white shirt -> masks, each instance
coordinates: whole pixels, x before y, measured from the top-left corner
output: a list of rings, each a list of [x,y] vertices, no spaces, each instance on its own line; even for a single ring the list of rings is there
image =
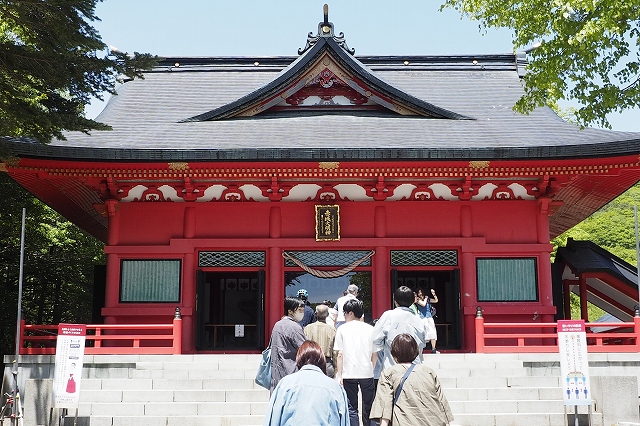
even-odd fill
[[[326,323],[334,327],[335,327],[335,324],[337,316],[338,313],[336,309],[330,307],[328,310],[329,312],[329,314],[326,319]]]
[[[352,299],[356,299],[356,296],[350,293],[348,293],[348,294],[337,299],[336,304],[337,310],[337,314],[336,323],[341,322],[345,322],[345,318],[343,309],[344,305],[348,300]]]
[[[360,379],[373,377],[373,366],[371,360],[373,353],[379,350],[373,346],[373,326],[356,319],[345,323],[337,329],[334,346],[334,351],[340,351],[342,354],[342,379]]]

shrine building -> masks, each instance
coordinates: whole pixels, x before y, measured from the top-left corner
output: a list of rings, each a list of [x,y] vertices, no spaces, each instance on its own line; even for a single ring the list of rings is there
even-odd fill
[[[169,323],[177,306],[182,311],[183,353],[260,350],[267,344],[272,326],[283,314],[283,298],[306,288],[312,305],[328,300],[333,304],[351,282],[359,286],[368,322],[392,307],[392,293],[399,285],[436,290],[441,301],[436,306],[440,350],[471,351],[475,347],[474,318],[480,305],[488,322],[552,322],[564,316],[564,297],[554,297],[550,259],[551,239],[575,225],[640,180],[640,134],[576,127],[544,106],[524,116],[511,108],[523,93],[526,54],[426,56],[357,56],[326,16],[314,36],[311,32],[296,57],[166,57],[143,78],[124,82],[96,120],[113,126],[111,131],[72,132],[46,146],[27,138],[2,138],[12,155],[0,162],[0,169],[58,212],[106,244],[107,263],[104,292],[96,289],[102,322],[110,324]],[[631,315],[634,306],[619,307]]]

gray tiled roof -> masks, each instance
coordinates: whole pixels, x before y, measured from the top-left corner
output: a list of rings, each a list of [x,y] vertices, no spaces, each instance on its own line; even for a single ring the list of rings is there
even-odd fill
[[[614,276],[632,286],[637,286],[636,268],[628,263],[590,241],[580,241],[569,239],[564,247],[559,247],[557,251],[557,258],[567,263],[576,274],[582,274],[590,272],[606,272]]]
[[[498,159],[551,158],[620,155],[640,152],[640,134],[580,128],[562,120],[549,108],[540,108],[528,115],[517,114],[511,108],[523,92],[514,55],[488,55],[473,57],[409,57],[409,66],[402,66],[403,58],[387,57],[367,57],[359,59],[381,80],[421,100],[472,119],[465,120],[412,117],[376,112],[357,114],[343,113],[285,113],[216,121],[186,122],[180,121],[207,112],[239,99],[273,80],[291,58],[169,58],[142,80],[129,81],[123,84],[97,119],[112,126],[113,131],[94,131],[89,135],[77,132],[66,134],[67,141],[56,141],[47,146],[15,140],[9,144],[17,155],[96,159],[200,160],[219,159],[241,160],[304,159]],[[170,64],[181,61],[181,67],[171,69]]]

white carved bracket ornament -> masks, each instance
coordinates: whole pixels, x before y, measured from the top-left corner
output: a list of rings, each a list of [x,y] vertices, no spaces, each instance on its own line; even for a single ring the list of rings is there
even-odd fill
[[[353,201],[450,201],[513,200],[535,200],[542,195],[538,189],[539,184],[531,182],[473,182],[466,180],[462,183],[447,183],[415,184],[409,183],[389,184],[380,179],[376,184],[366,183],[327,183],[322,186],[314,183],[280,184],[275,180],[268,184],[210,184],[196,183],[186,180],[182,183],[158,185],[148,184],[133,185],[128,184],[119,186],[112,182],[103,187],[101,194],[108,199],[115,199],[122,202],[291,202],[314,201],[318,202]]]

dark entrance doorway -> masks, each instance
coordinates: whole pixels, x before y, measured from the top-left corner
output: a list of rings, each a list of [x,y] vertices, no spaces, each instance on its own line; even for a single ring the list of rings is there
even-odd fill
[[[264,333],[264,271],[248,272],[209,272],[197,271],[196,315],[196,350],[261,349]]]
[[[436,309],[436,315],[434,319],[438,333],[438,340],[437,344],[438,350],[457,349],[462,348],[462,318],[460,306],[460,290],[459,269],[447,270],[393,270],[392,271],[392,293],[400,286],[405,285],[416,291],[420,288],[427,294],[431,294],[429,290],[434,289],[440,301],[434,305]],[[426,344],[428,350],[431,344]]]

